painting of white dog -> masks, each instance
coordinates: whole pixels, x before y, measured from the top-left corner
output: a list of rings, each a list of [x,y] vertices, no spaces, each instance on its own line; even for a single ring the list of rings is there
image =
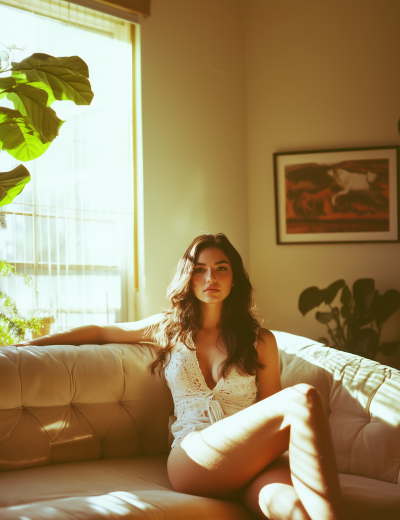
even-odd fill
[[[286,230],[287,234],[306,233],[337,233],[385,231],[389,230],[389,159],[378,159],[347,160],[331,164],[319,163],[303,163],[286,165],[285,170],[286,202]]]

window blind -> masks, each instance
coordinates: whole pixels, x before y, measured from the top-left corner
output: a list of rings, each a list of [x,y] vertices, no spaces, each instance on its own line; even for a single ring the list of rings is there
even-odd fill
[[[61,0],[0,0],[0,5],[2,5],[32,14],[42,16],[59,22],[63,22],[69,25],[73,25],[90,30],[98,31],[105,34],[106,33],[113,39],[118,39],[130,43],[129,25],[122,20],[108,14],[72,2]],[[2,35],[1,43],[5,43]]]
[[[69,0],[72,2],[104,12],[123,18],[130,21],[136,21],[131,17],[139,14],[148,17],[150,14],[150,0]]]
[[[67,1],[43,0],[1,0],[1,4],[35,13],[48,16],[53,16],[57,11],[60,20],[66,17],[70,11],[74,13],[78,8],[89,9],[92,11],[85,14],[89,17],[96,17],[96,14],[100,12],[110,16],[122,19],[132,23],[139,23],[139,19],[138,15],[142,15],[146,17],[150,15],[150,0],[71,0]]]
[[[19,9],[9,5],[14,0],[0,0],[0,23],[1,43],[21,47],[23,51],[15,51],[14,61],[19,61],[35,52],[42,52],[57,56],[79,55],[88,64],[94,99],[91,106],[77,106],[70,102],[55,102],[52,106],[60,118],[66,121],[60,130],[60,134],[42,156],[25,164],[32,176],[31,181],[13,203],[5,207],[7,230],[0,230],[0,257],[15,265],[18,271],[32,275],[37,283],[38,294],[25,286],[19,277],[7,277],[3,290],[14,297],[22,314],[34,309],[56,317],[52,331],[92,323],[102,324],[134,320],[135,277],[134,210],[134,162],[132,41],[130,24],[104,14],[61,1],[30,0],[36,12]],[[3,151],[0,155],[0,171],[12,170],[19,163]],[[11,103],[3,98],[0,104],[12,107]]]

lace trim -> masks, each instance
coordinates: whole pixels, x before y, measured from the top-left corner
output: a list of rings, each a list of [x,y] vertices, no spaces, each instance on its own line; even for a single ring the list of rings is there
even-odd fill
[[[196,353],[197,351],[196,347],[192,338],[190,337],[189,341],[191,346],[194,350],[192,351],[195,362],[196,365],[199,373],[204,383],[204,384],[209,391],[214,392],[217,388],[223,377],[220,377],[220,378],[216,384],[213,389],[210,389],[201,370]]]
[[[240,374],[235,366],[231,367],[226,377],[220,379],[212,390],[208,386],[200,369],[193,340],[190,345],[194,350],[189,349],[186,345],[182,344],[172,352],[169,364],[165,369],[165,376],[174,400],[174,413],[177,419],[171,427],[171,431],[175,438],[173,446],[189,433],[206,428],[215,422],[233,414],[247,407],[256,402],[258,388],[257,387],[256,376],[244,376]]]

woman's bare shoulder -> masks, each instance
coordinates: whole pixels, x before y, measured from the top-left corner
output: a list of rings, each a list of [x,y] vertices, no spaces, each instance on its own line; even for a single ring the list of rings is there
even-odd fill
[[[277,350],[277,345],[275,337],[273,333],[269,330],[261,327],[258,332],[258,338],[256,348],[260,356],[261,355],[266,354],[271,351]]]
[[[258,360],[263,366],[257,368],[257,376],[259,387],[259,394],[258,399],[261,400],[266,398],[283,389],[280,379],[280,362],[278,346],[274,334],[270,331],[261,327],[259,334],[259,338],[257,344]]]

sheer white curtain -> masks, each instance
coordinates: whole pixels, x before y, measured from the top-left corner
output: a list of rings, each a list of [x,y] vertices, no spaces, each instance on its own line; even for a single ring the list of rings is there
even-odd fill
[[[14,264],[18,271],[33,275],[37,284],[37,295],[17,277],[8,277],[3,284],[4,290],[14,298],[21,313],[36,308],[43,313],[57,315],[52,330],[92,323],[102,324],[134,320],[134,200],[132,43],[130,25],[126,22],[67,2],[48,0],[0,0],[0,43],[7,46],[14,45],[24,50],[15,52],[14,62],[38,51],[60,57],[78,55],[88,63],[94,99],[91,106],[77,106],[70,102],[55,102],[52,106],[64,122],[60,134],[41,157],[25,164],[32,176],[31,181],[13,203],[5,207],[7,230],[0,230],[0,258]],[[0,171],[12,170],[19,163],[3,151],[0,155]],[[0,104],[13,107],[4,97]]]

